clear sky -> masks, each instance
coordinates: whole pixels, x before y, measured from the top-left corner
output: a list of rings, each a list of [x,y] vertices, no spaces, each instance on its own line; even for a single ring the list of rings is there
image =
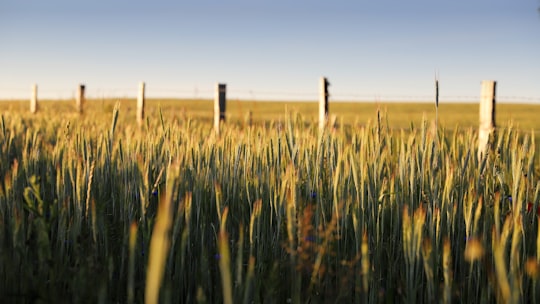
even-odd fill
[[[540,103],[540,0],[378,0],[334,1],[305,0],[243,1],[155,1],[111,0],[80,1],[74,0],[1,0],[0,5],[0,98],[29,98],[31,84],[38,83],[40,98],[72,98],[78,83],[85,83],[89,97],[135,96],[139,81],[146,81],[148,97],[212,97],[216,82],[227,83],[229,98],[268,99],[317,99],[319,77],[326,76],[330,82],[331,98],[338,100],[433,100],[435,72],[440,79],[441,101],[452,100],[465,101],[479,97],[481,80],[497,79],[499,100],[516,100]]]

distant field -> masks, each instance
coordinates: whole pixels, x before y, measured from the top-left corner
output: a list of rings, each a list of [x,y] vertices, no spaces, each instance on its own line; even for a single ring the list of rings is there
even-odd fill
[[[395,129],[410,128],[411,123],[418,125],[425,118],[430,122],[435,120],[435,105],[430,103],[385,103],[363,102],[330,102],[330,116],[336,115],[336,123],[353,124],[364,124],[368,121],[376,119],[378,108],[387,120],[390,127]],[[278,121],[284,119],[287,113],[299,113],[308,121],[318,122],[318,105],[316,101],[306,102],[289,102],[247,101],[229,100],[227,104],[227,118],[229,122],[242,123],[246,122],[251,111],[253,123],[259,123],[265,121]],[[146,106],[146,115],[157,115],[161,109],[164,117],[178,118],[187,117],[211,121],[213,114],[213,100],[173,99],[148,99]],[[536,119],[540,111],[540,105],[526,104],[497,104],[496,119],[498,126],[505,127],[510,124],[523,131],[535,130],[536,134],[540,133],[540,120]],[[445,126],[446,130],[451,130],[457,126],[461,128],[476,128],[478,124],[479,107],[477,103],[453,103],[449,104],[441,103],[439,107],[439,124]],[[136,103],[135,99],[92,99],[85,102],[85,109],[90,116],[105,113],[111,113],[115,103],[121,102],[120,119],[135,118]],[[68,115],[74,112],[74,101],[59,101],[45,100],[39,102],[40,110],[40,115],[63,114]],[[11,111],[28,111],[29,101],[2,101],[0,105],[0,113],[5,113]]]
[[[381,118],[387,122],[389,128],[397,130],[401,129],[410,130],[411,126],[419,127],[425,118],[430,125],[435,123],[435,105],[431,103],[414,103],[392,102],[386,103],[364,102],[331,102],[329,106],[330,117],[335,116],[335,125],[364,125],[377,119],[377,111],[380,110]],[[306,101],[302,102],[227,100],[227,122],[243,125],[248,124],[250,112],[252,124],[256,124],[285,121],[287,115],[299,114],[305,122],[316,125],[318,121],[318,103],[314,101]],[[109,99],[87,99],[84,106],[86,115],[80,117],[75,111],[75,102],[71,100],[40,100],[39,105],[39,112],[36,116],[59,115],[79,121],[87,119],[93,119],[98,115],[110,115],[116,103],[120,101],[120,110],[119,121],[128,123],[135,122],[136,112],[136,99],[122,98]],[[207,99],[147,99],[145,109],[145,117],[158,116],[163,115],[164,119],[178,122],[184,119],[189,118],[210,124],[213,120],[213,100]],[[537,117],[540,112],[540,105],[528,104],[497,104],[496,109],[496,119],[497,127],[504,128],[511,126],[523,133],[534,131],[536,142],[540,142],[540,121]],[[467,130],[471,128],[476,131],[479,124],[479,103],[440,103],[438,114],[439,125],[449,134],[456,129]],[[13,101],[0,101],[0,114],[6,114],[14,111],[32,116],[29,112],[29,100],[15,100]],[[540,154],[540,145],[536,145],[536,152]]]

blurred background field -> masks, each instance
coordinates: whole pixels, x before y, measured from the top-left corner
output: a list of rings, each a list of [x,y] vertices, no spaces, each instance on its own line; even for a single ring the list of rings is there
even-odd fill
[[[369,120],[376,118],[378,109],[385,114],[389,127],[396,129],[408,129],[412,123],[418,125],[424,118],[429,121],[435,121],[435,103],[383,102],[329,102],[329,116],[336,116],[337,123],[350,124],[364,124]],[[253,123],[258,123],[283,120],[287,113],[299,113],[307,120],[317,123],[318,103],[314,101],[296,101],[292,102],[280,101],[262,101],[228,100],[226,116],[228,122],[237,123],[245,123],[251,111]],[[208,121],[213,120],[213,100],[205,99],[147,99],[145,109],[146,115],[157,115],[161,109],[164,117],[180,119],[186,117]],[[540,134],[540,121],[537,117],[540,113],[540,105],[534,104],[516,104],[506,103],[496,105],[496,122],[498,127],[506,127],[511,123],[515,128],[528,132],[532,130]],[[479,107],[478,103],[439,103],[439,124],[451,130],[457,126],[461,128],[478,128]],[[116,99],[87,99],[84,106],[86,113],[91,117],[102,114],[110,114],[116,103],[120,103],[120,118],[135,121],[136,99]],[[75,104],[73,100],[40,100],[38,115],[61,115],[68,116],[75,113]],[[0,101],[0,113],[7,114],[11,112],[25,113],[29,111],[29,102],[25,100]]]

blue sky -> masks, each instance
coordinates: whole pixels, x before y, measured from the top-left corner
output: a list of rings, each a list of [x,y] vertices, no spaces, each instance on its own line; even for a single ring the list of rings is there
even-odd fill
[[[516,100],[540,103],[540,0],[451,0],[307,1],[137,1],[119,0],[75,1],[1,0],[0,5],[0,98],[29,98],[32,83],[39,84],[39,98],[71,98],[78,83],[85,83],[90,97],[135,96],[139,81],[146,81],[148,97],[212,97],[216,82],[228,83],[228,98],[267,99],[317,99],[319,77],[326,76],[330,80],[332,98],[338,100],[429,100],[433,97],[435,72],[440,76],[441,100],[473,101],[479,94],[482,79],[498,80],[498,95],[502,101]]]

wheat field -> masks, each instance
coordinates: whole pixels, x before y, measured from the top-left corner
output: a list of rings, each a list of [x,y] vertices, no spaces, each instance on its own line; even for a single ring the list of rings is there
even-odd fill
[[[540,227],[538,223],[540,196],[540,163],[536,144],[539,125],[534,116],[537,105],[497,105],[498,128],[491,138],[487,155],[477,158],[477,105],[452,104],[440,105],[437,127],[432,104],[330,104],[331,114],[336,115],[335,126],[319,131],[315,117],[317,108],[311,103],[256,103],[231,101],[219,136],[213,132],[211,101],[150,100],[144,124],[137,126],[133,100],[88,100],[84,115],[75,114],[70,102],[41,102],[39,114],[29,115],[26,102],[0,102],[0,298],[11,303],[46,303],[50,302],[95,303],[122,302],[133,303],[401,303],[440,302],[451,303],[536,302],[540,300]]]

